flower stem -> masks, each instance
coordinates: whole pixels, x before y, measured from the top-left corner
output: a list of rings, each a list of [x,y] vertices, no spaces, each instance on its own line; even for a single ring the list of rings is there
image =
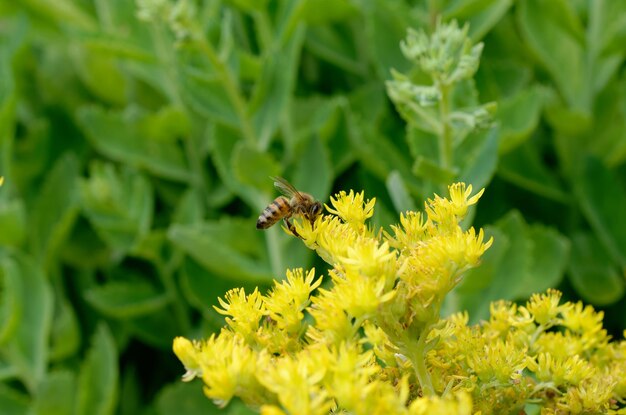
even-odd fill
[[[438,82],[441,94],[441,99],[439,107],[441,127],[439,137],[439,154],[441,167],[448,169],[452,167],[453,163],[453,155],[452,130],[449,122],[451,105],[450,100],[450,86],[442,82]]]
[[[412,353],[409,355],[416,375],[422,390],[423,396],[433,396],[435,393],[431,378],[425,363],[425,354],[426,338],[429,331],[430,323],[422,332],[417,343],[412,349]]]

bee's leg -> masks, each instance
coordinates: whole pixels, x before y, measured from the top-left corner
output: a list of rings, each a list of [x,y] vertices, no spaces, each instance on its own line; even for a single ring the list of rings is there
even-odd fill
[[[283,221],[285,225],[291,233],[295,236],[299,238],[301,238],[301,237],[296,230],[294,225],[290,222],[288,218],[284,218]]]

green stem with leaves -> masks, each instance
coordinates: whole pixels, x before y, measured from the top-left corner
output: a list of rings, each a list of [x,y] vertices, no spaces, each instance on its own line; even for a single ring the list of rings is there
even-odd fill
[[[207,41],[200,31],[196,29],[195,34],[195,38],[200,49],[209,60],[216,70],[217,73],[229,99],[235,110],[244,139],[254,148],[257,146],[257,139],[247,114],[246,103],[239,90],[238,84],[232,75],[231,71],[220,58],[211,43]]]
[[[449,121],[450,109],[451,111],[450,94],[451,90],[450,86],[442,82],[438,82],[439,87],[441,94],[441,99],[439,105],[439,110],[441,126],[438,139],[439,141],[439,146],[440,166],[446,169],[450,169],[453,165],[453,153],[452,130]]]

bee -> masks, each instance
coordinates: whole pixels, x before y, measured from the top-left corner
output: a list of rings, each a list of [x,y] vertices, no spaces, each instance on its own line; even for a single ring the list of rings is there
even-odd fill
[[[297,189],[283,178],[279,177],[270,177],[274,182],[274,186],[285,196],[279,196],[263,210],[257,221],[256,229],[267,229],[282,219],[285,225],[294,236],[299,237],[294,225],[288,220],[295,215],[299,215],[313,224],[322,211],[322,204],[314,199],[311,195],[297,190]]]

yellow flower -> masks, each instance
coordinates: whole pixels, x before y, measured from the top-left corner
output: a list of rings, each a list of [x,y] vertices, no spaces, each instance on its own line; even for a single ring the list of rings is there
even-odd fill
[[[327,361],[328,353],[322,348],[312,348],[304,350],[293,357],[286,356],[275,359],[258,372],[259,379],[266,388],[274,393],[285,413],[294,414],[327,415],[332,405],[328,393],[321,385],[327,370],[330,366]],[[266,408],[272,413],[279,413],[276,409]]]
[[[372,238],[361,237],[357,239],[352,246],[348,246],[345,256],[338,258],[338,263],[342,265],[347,269],[357,272],[364,277],[376,277],[385,276],[389,278],[394,278],[397,271],[397,254],[395,250],[390,250],[387,241],[381,244],[376,240]]]
[[[371,317],[381,304],[390,300],[396,295],[394,291],[385,292],[386,283],[387,281],[384,276],[377,278],[368,278],[351,270],[346,270],[340,275],[338,271],[330,271],[331,276],[335,284],[332,290],[337,305],[347,312],[349,316],[358,319]]]
[[[424,221],[422,212],[414,212],[408,211],[408,212],[400,214],[400,226],[394,225],[390,225],[395,235],[394,237],[388,236],[387,238],[392,246],[397,249],[410,249],[421,243],[427,236],[427,229],[430,224]]]
[[[206,396],[212,399],[218,406],[223,407],[236,395],[241,397],[245,401],[251,404],[257,404],[266,399],[263,395],[263,390],[256,377],[259,367],[264,367],[267,359],[265,354],[256,352],[246,345],[242,336],[223,331],[217,337],[212,336],[202,347],[202,378],[205,385],[204,390]]]
[[[577,336],[573,336],[571,333],[551,332],[545,332],[538,337],[532,346],[534,351],[538,353],[546,353],[558,358],[566,358],[570,356],[583,353],[584,347]]]
[[[347,255],[348,248],[353,245],[358,238],[363,234],[363,230],[359,231],[344,223],[338,218],[334,216],[324,216],[315,223],[314,228],[306,221],[293,221],[297,231],[301,236],[306,246],[315,250],[320,257],[326,262],[331,265],[337,264],[338,259]]]
[[[567,393],[558,400],[557,406],[563,413],[572,414],[594,414],[607,413],[614,384],[614,381],[609,381],[594,377],[589,379],[578,387],[568,389]]]
[[[187,382],[192,380],[197,376],[202,376],[202,369],[199,362],[200,358],[198,355],[200,347],[197,343],[194,343],[187,339],[182,337],[175,337],[173,344],[173,350],[176,355],[183,364],[187,372],[182,377],[183,381]]]
[[[244,288],[236,288],[227,292],[225,301],[220,298],[218,300],[222,308],[214,307],[217,312],[223,315],[230,316],[226,318],[226,322],[235,332],[239,333],[248,339],[257,331],[260,319],[265,313],[262,296],[256,288],[251,295],[246,296]]]
[[[180,338],[175,341],[175,351],[187,369],[186,380],[200,375],[205,385],[205,394],[223,407],[235,395],[267,415],[341,413],[345,411],[356,414],[463,413],[473,410],[468,394],[453,392],[451,388],[471,390],[471,379],[480,379],[494,389],[498,384],[515,385],[526,366],[526,345],[510,334],[520,327],[520,321],[533,320],[525,308],[506,321],[507,329],[496,335],[495,345],[483,338],[479,329],[467,327],[468,314],[460,314],[444,322],[438,318],[444,296],[459,282],[464,271],[475,266],[492,241],[485,242],[482,230],[463,231],[459,223],[468,206],[477,202],[481,192],[471,197],[471,188],[458,183],[450,187],[451,199],[436,198],[429,203],[427,220],[421,213],[408,212],[400,216],[401,225],[393,227],[394,236],[369,228],[365,223],[374,213],[375,198],[365,202],[364,192],[341,192],[331,199],[329,214],[318,217],[314,224],[298,219],[292,221],[304,243],[332,266],[329,286],[320,289],[321,278],[315,279],[314,271],[292,270],[264,296],[256,289],[249,295],[242,288],[230,290],[214,309],[226,317],[226,328],[203,343],[196,343]],[[418,397],[438,393],[447,389],[446,398]]]
[[[316,323],[309,327],[306,334],[312,341],[323,344],[340,344],[342,341],[351,340],[356,333],[350,317],[346,314],[343,304],[338,300],[337,293],[333,290],[319,289],[317,295],[312,298],[312,304],[308,310]]]
[[[342,191],[335,195],[335,197],[331,197],[331,203],[335,209],[326,206],[327,211],[341,218],[343,222],[353,225],[359,228],[364,225],[366,219],[370,218],[374,212],[374,207],[376,199],[374,198],[365,202],[364,199],[364,192],[356,193],[356,195],[352,189],[349,193]]]
[[[559,303],[561,298],[561,294],[558,290],[550,289],[544,294],[533,294],[528,302],[527,301],[526,307],[533,316],[536,322],[542,325],[552,325],[558,323],[557,315],[565,308],[563,307],[559,307]]]
[[[584,380],[589,378],[595,374],[595,370],[588,362],[576,355],[570,356],[566,358],[556,357],[546,353],[542,353],[538,355],[536,365],[532,370],[540,381],[547,382],[552,382],[554,385],[559,386],[567,384],[577,386]]]
[[[562,311],[562,325],[571,331],[580,335],[580,340],[586,350],[603,345],[608,342],[609,338],[607,332],[602,326],[603,312],[595,312],[592,306],[588,305],[583,308],[582,302],[578,302],[572,306],[564,307]]]
[[[4,177],[2,176],[0,176],[0,185],[1,187],[4,183]]]
[[[300,329],[300,325],[301,321],[304,317],[303,310],[309,305],[309,294],[321,284],[321,277],[314,281],[315,269],[310,270],[304,278],[303,269],[297,269],[295,270],[288,270],[286,274],[286,279],[281,282],[275,281],[273,290],[264,299],[264,305],[265,313],[269,316],[279,329],[284,329],[289,333],[298,333]]]
[[[469,415],[473,413],[472,400],[470,395],[463,391],[461,391],[444,398],[435,396],[433,397],[424,397],[414,400],[409,407],[408,413],[411,415],[449,414],[450,415]]]
[[[527,355],[525,350],[517,348],[511,341],[503,341],[501,338],[484,345],[482,350],[474,350],[472,355],[468,357],[468,365],[483,383],[496,382],[506,384],[510,382],[521,378],[522,372],[526,367],[528,363]]]
[[[472,188],[471,184],[467,186],[463,183],[455,183],[448,187],[450,199],[443,198],[437,195],[432,199],[428,199],[426,206],[426,211],[429,219],[442,225],[447,229],[457,224],[459,220],[466,215],[468,207],[476,203],[483,194],[484,188],[475,195],[471,197]]]

